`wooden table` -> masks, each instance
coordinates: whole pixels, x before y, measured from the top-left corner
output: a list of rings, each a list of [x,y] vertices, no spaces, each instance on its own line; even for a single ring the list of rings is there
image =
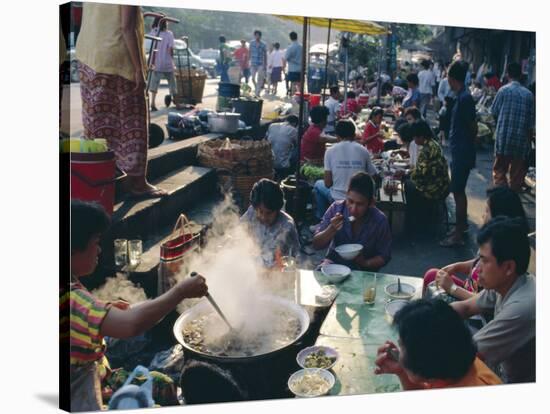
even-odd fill
[[[387,340],[397,341],[397,334],[387,318],[385,311],[385,305],[388,299],[384,292],[385,285],[398,281],[396,275],[377,273],[377,293],[374,306],[364,304],[362,294],[364,277],[371,277],[374,273],[354,271],[348,279],[338,285],[339,293],[321,327],[319,336],[315,345],[325,345],[336,349],[340,356],[335,366],[332,370],[336,378],[336,384],[329,394],[334,395],[347,395],[376,393],[397,391],[401,389],[399,381],[394,375],[375,375],[374,371],[377,348]],[[422,286],[422,278],[399,276],[402,282],[412,284],[416,289],[416,296],[420,297]],[[316,275],[318,279],[322,281],[323,275]]]
[[[396,193],[391,195],[386,194],[383,188],[384,182],[378,190],[378,195],[376,203],[376,206],[385,213],[388,217],[389,224],[392,231],[392,233],[400,233],[404,228],[406,208],[406,200],[404,194],[404,186],[402,181],[400,181]],[[394,217],[394,212],[396,213]]]

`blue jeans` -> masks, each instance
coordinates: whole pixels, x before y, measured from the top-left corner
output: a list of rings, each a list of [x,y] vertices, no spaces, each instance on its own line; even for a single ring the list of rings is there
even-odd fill
[[[314,186],[313,192],[316,203],[315,215],[317,219],[321,220],[329,206],[334,202],[330,192],[330,189],[326,187],[323,180],[317,180]]]
[[[228,70],[229,66],[226,64],[222,65],[219,65],[218,68],[220,75],[220,82],[229,82],[230,80],[228,74]]]
[[[427,108],[430,102],[432,95],[430,94],[420,94],[421,98],[420,104],[420,108],[419,109],[423,118],[426,118]]]

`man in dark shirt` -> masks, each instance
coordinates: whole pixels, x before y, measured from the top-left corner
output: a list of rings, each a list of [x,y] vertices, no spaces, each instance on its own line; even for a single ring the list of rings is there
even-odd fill
[[[452,158],[451,167],[451,181],[450,190],[453,194],[456,206],[456,225],[454,231],[444,240],[440,243],[444,248],[464,245],[463,235],[467,227],[467,199],[465,191],[470,170],[475,167],[475,139],[477,135],[477,128],[475,104],[473,99],[465,85],[465,80],[468,66],[466,62],[458,60],[450,65],[448,73],[448,81],[451,88],[456,95],[455,103],[451,113],[451,123],[449,137]]]

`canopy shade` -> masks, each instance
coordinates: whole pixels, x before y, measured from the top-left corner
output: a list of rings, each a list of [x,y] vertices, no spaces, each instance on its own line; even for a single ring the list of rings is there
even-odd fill
[[[333,19],[317,17],[307,17],[309,25],[328,28],[330,19],[331,23],[331,29],[339,31],[356,33],[359,34],[378,35],[387,34],[388,30],[382,26],[376,23],[367,21],[342,19]],[[304,18],[300,16],[286,16],[278,15],[277,17],[286,20],[292,21],[299,24],[303,24]]]

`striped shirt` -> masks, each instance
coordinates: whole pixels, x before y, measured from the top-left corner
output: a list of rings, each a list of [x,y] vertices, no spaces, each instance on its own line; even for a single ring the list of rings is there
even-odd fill
[[[530,140],[529,133],[534,124],[534,99],[532,93],[517,81],[513,81],[499,89],[491,109],[492,113],[496,120],[495,141],[495,150],[497,154],[527,159],[530,151]]]
[[[77,282],[71,284],[71,288],[69,297],[70,313],[70,361],[71,365],[84,364],[88,362],[101,360],[105,352],[105,345],[103,338],[100,334],[100,327],[104,319],[107,314],[111,304],[97,299],[83,286]]]
[[[265,43],[261,41],[256,42],[256,40],[252,40],[249,47],[250,57],[250,64],[253,66],[266,66],[266,54],[267,48]]]

